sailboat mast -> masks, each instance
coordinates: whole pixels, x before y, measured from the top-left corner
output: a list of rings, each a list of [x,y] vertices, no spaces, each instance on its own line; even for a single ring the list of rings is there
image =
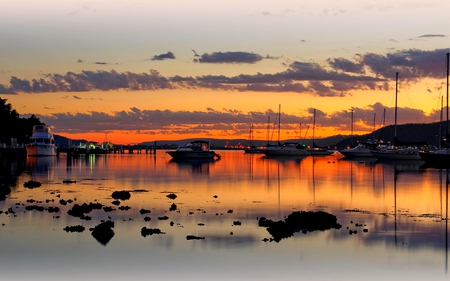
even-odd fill
[[[312,146],[314,149],[315,134],[315,121],[316,113],[316,109],[314,109],[313,118],[313,131],[312,142]]]
[[[354,123],[353,118],[353,110],[352,108],[351,115],[351,144],[353,147],[353,121]]]
[[[397,138],[397,103],[398,87],[398,75],[399,73],[397,71],[396,75],[395,98],[395,115],[394,132],[394,145]]]
[[[446,124],[446,138],[448,138],[449,134],[449,96],[449,53],[447,53],[446,56],[446,68],[447,66],[446,73],[446,88],[447,102],[446,107],[447,105],[446,112],[446,119],[447,117]]]
[[[281,119],[280,121],[281,117],[281,104],[279,104],[278,119],[278,144],[280,144],[280,133]]]
[[[373,129],[372,138],[373,140],[371,141],[375,141],[375,129],[376,125],[375,127],[376,119],[376,113],[374,113],[373,124]]]

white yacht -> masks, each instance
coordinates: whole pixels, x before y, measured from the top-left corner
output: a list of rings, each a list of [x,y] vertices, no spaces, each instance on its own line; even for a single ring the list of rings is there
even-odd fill
[[[284,143],[274,146],[268,146],[260,150],[260,152],[267,156],[306,156],[310,155],[310,154],[306,148],[307,147],[299,142],[284,142]]]
[[[348,158],[367,157],[373,157],[370,148],[367,147],[363,144],[358,144],[357,146],[352,148],[340,150],[339,151],[344,157]]]
[[[220,155],[211,150],[210,149],[210,145],[209,141],[197,140],[185,144],[187,145],[179,147],[174,151],[166,151],[174,160],[187,159],[220,159]]]
[[[57,153],[57,147],[55,141],[54,136],[49,126],[45,125],[34,125],[33,128],[33,132],[30,138],[30,142],[26,145],[26,150],[27,156],[55,156]]]

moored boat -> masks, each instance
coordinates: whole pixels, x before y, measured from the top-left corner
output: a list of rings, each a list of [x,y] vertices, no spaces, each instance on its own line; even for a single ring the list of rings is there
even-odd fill
[[[420,156],[428,165],[438,167],[450,167],[450,153],[448,140],[449,138],[449,110],[448,105],[446,109],[447,110],[446,137],[445,141],[442,141],[446,148],[438,149],[433,151],[421,152]],[[447,105],[449,101],[449,52],[446,55],[446,67],[447,79],[446,85]]]
[[[406,142],[400,141],[397,137],[397,111],[398,81],[398,73],[396,73],[395,99],[395,111],[394,134],[394,140],[392,145],[386,146],[381,146],[377,149],[370,152],[376,158],[380,160],[421,160],[419,153],[421,150],[417,147],[421,145],[426,145],[426,142]]]
[[[267,156],[306,156],[310,155],[305,145],[299,142],[284,142],[284,143],[274,146],[268,146],[260,150],[260,152]]]
[[[220,159],[220,155],[214,151],[210,149],[210,145],[209,141],[197,140],[188,143],[184,146],[181,146],[176,149],[177,150],[165,152],[170,155],[174,159],[178,160],[179,159]]]
[[[55,141],[54,136],[49,126],[45,125],[34,125],[32,135],[30,138],[30,142],[26,145],[26,150],[27,156],[55,156],[57,153],[57,147]]]
[[[349,158],[368,157],[373,157],[372,152],[371,154],[371,149],[367,147],[363,144],[358,144],[356,147],[340,150],[339,151],[344,157]]]

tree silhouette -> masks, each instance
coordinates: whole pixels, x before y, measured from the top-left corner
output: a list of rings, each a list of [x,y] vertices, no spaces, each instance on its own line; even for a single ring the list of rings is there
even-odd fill
[[[16,138],[18,143],[26,143],[31,135],[33,126],[43,124],[34,114],[27,118],[21,118],[18,112],[14,109],[13,109],[11,104],[7,103],[7,99],[0,98],[0,118],[1,122],[4,127],[0,132],[0,143],[5,143],[9,144],[11,142],[11,138]]]

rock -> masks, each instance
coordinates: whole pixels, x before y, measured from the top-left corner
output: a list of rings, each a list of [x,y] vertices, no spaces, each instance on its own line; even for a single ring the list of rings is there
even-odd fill
[[[117,206],[120,205],[120,201],[118,200],[113,201],[111,202],[112,204]]]
[[[231,209],[226,212],[230,214],[233,213],[233,209],[232,211]]]
[[[170,218],[166,216],[161,216],[163,217],[158,217],[158,220],[167,220]]]
[[[177,210],[177,205],[173,203],[170,207],[169,210],[169,211],[173,211]]]
[[[233,221],[233,225],[238,226],[242,225],[241,224],[241,222],[239,221]]]
[[[29,180],[29,181],[24,183],[24,187],[32,189],[33,188],[37,188],[41,186],[41,183],[33,180]]]
[[[71,184],[76,183],[76,180],[63,180],[63,183],[66,184]]]
[[[78,225],[74,226],[66,226],[63,230],[67,232],[83,232],[85,229],[85,227],[81,225]]]
[[[122,211],[126,211],[132,208],[129,206],[120,206],[122,207],[117,208]]]
[[[304,230],[308,232],[319,230],[323,231],[331,229],[331,228],[340,229],[341,225],[337,222],[337,218],[333,215],[322,211],[314,212],[309,212],[301,211],[292,213],[283,221],[273,221],[264,217],[260,217],[258,224],[261,227],[266,227],[268,232],[272,235],[274,241],[278,242],[282,239],[290,237],[296,232],[302,231]]]
[[[150,228],[142,227],[141,231],[141,235],[144,237],[148,236],[146,235],[161,234],[166,234],[159,229],[155,228]]]
[[[102,204],[98,203],[90,203],[88,204],[84,203],[81,205],[75,204],[72,208],[72,209],[67,212],[70,215],[76,217],[84,218],[84,214],[88,213],[95,209],[98,210],[102,208]]]
[[[171,193],[166,196],[166,197],[170,199],[174,199],[173,200],[177,198],[177,195],[173,193]]]
[[[152,219],[150,217],[146,216],[144,219],[144,221],[148,222]]]
[[[114,229],[114,222],[109,220],[108,220],[96,226],[92,229],[91,228],[92,233],[91,233],[94,238],[101,244],[105,246],[113,237],[115,233],[112,229],[113,227]]]
[[[112,194],[112,198],[115,199],[126,200],[130,199],[131,195],[129,191],[114,191]]]
[[[206,238],[204,237],[197,236],[191,235],[187,235],[186,238],[188,240],[202,240]]]
[[[140,214],[152,213],[151,212],[150,210],[142,209],[138,212],[140,212]]]

